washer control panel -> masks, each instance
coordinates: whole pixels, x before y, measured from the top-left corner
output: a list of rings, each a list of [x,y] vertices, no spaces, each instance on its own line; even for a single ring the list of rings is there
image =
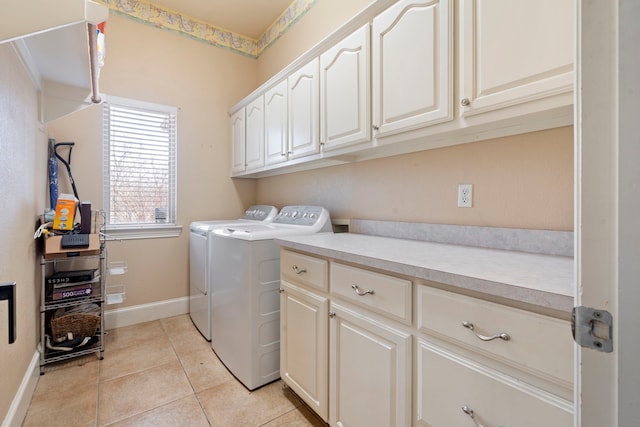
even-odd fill
[[[327,210],[320,206],[284,206],[273,222],[275,224],[282,224],[304,226],[311,226],[321,221],[326,221],[328,214]]]
[[[274,218],[277,214],[277,210],[274,206],[264,205],[253,205],[248,208],[245,212],[241,219],[248,220],[263,221]]]

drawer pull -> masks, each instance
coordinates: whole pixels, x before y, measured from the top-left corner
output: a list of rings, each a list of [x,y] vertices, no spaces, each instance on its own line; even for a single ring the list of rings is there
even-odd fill
[[[352,283],[352,288],[358,296],[364,296],[368,294],[374,295],[373,294],[375,293],[373,289],[370,289],[365,291],[361,291],[358,286],[359,285],[353,284]]]
[[[504,341],[508,341],[510,340],[510,336],[506,333],[499,333],[492,336],[487,336],[481,335],[474,331],[474,327],[473,323],[467,321],[463,321],[461,325],[473,332],[476,337],[483,341],[491,341],[498,338],[503,340]]]
[[[462,411],[470,417],[473,421],[476,427],[483,427],[480,423],[479,424],[475,418],[475,415],[474,410],[469,407],[465,405],[466,406],[462,406]]]
[[[298,265],[294,265],[293,264],[292,269],[295,273],[299,275],[300,274],[308,272],[306,268],[302,268],[302,269],[297,266]]]

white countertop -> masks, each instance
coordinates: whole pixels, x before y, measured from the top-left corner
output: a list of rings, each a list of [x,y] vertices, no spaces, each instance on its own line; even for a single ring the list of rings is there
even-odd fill
[[[569,313],[573,306],[574,282],[573,257],[555,256],[418,241],[350,233],[319,233],[314,235],[283,237],[276,240],[281,246],[377,269],[431,281],[539,307]]]

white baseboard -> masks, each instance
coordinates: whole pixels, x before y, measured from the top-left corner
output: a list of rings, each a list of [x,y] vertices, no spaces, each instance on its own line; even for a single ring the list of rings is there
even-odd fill
[[[178,298],[134,306],[111,310],[105,310],[105,326],[106,330],[160,319],[189,313],[189,297]]]
[[[24,420],[39,378],[40,370],[40,352],[36,350],[34,354],[17,392],[14,398],[7,414],[2,424],[2,427],[16,427],[21,426]]]

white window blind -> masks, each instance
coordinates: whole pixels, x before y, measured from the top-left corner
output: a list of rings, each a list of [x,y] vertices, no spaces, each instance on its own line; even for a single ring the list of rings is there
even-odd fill
[[[112,229],[117,228],[146,227],[176,224],[176,172],[177,108],[118,98],[110,97],[103,104],[103,147],[104,177],[103,186],[106,226]]]

